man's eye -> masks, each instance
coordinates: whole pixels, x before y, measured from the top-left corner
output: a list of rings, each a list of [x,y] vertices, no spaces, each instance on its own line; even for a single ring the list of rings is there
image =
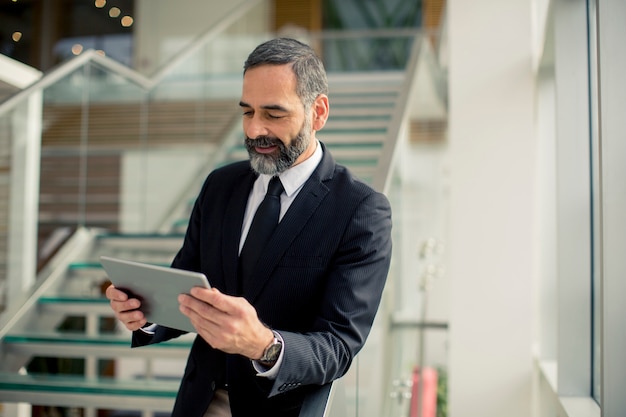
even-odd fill
[[[253,116],[252,115],[252,111],[245,111],[247,112],[243,112],[242,116],[247,117]]]
[[[278,115],[268,114],[268,117],[272,119],[279,119],[283,117],[284,116]]]

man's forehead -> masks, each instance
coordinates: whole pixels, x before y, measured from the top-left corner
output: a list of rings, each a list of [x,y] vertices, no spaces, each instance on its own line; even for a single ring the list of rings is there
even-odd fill
[[[299,100],[296,90],[296,80],[292,70],[283,66],[265,65],[249,69],[244,75],[241,102],[251,106],[286,106],[287,102],[294,100]]]

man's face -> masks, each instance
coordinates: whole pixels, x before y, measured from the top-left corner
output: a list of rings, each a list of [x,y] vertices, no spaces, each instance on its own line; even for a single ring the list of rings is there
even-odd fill
[[[240,106],[243,112],[243,127],[246,137],[245,142],[253,169],[261,174],[276,175],[308,158],[315,149],[312,125],[313,112],[309,111],[305,114],[302,102],[296,93],[296,79],[290,65],[264,65],[247,70],[244,76],[242,95]]]

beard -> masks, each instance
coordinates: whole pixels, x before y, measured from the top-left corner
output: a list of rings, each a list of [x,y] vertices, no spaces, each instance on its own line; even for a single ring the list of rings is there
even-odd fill
[[[245,146],[249,155],[251,165],[254,171],[259,174],[264,174],[272,176],[276,176],[290,168],[308,147],[311,139],[310,126],[309,122],[305,121],[301,129],[291,142],[290,146],[286,146],[279,138],[268,136],[259,136],[253,139],[246,137],[245,142]],[[258,153],[254,147],[263,147],[278,146],[278,153],[264,154]]]

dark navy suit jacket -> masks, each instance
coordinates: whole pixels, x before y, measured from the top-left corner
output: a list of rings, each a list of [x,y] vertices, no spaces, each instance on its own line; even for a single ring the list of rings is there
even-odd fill
[[[322,160],[283,217],[255,268],[254,282],[243,295],[256,309],[260,320],[281,334],[285,343],[283,360],[275,381],[258,377],[249,359],[215,350],[197,336],[192,346],[172,417],[200,417],[208,406],[216,389],[227,383],[233,417],[245,417],[258,415],[297,416],[302,400],[307,393],[344,375],[366,339],[378,308],[389,267],[391,255],[391,209],[386,197],[353,177],[346,168],[336,163],[326,148]],[[238,275],[238,249],[246,203],[256,176],[247,160],[217,169],[208,176],[194,206],[183,245],[172,263],[174,267],[203,272],[214,287],[227,294],[236,295]],[[140,331],[133,334],[133,346],[156,343],[181,335],[179,331],[158,326],[155,336],[148,336]]]

